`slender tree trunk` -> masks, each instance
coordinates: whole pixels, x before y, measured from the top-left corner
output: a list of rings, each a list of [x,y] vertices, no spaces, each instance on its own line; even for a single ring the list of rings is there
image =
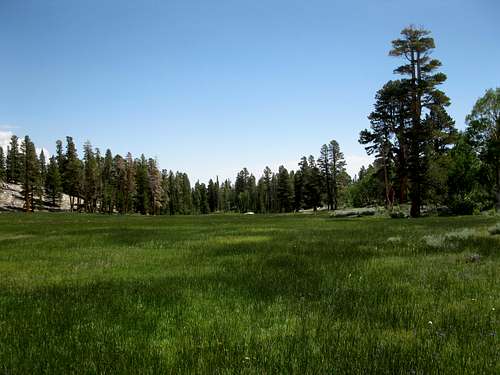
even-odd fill
[[[390,204],[389,187],[388,175],[386,159],[385,154],[383,156],[384,180],[385,190],[385,204],[386,208],[389,208]]]

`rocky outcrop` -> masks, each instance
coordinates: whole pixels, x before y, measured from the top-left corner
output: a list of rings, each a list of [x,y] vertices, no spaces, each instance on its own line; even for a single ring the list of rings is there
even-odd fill
[[[0,184],[0,211],[22,211],[24,206],[24,200],[22,194],[22,189],[20,185],[7,183]],[[45,198],[43,201],[36,205],[35,210],[40,211],[66,211],[70,209],[70,203],[69,196],[63,194],[62,198],[59,203],[55,206]]]

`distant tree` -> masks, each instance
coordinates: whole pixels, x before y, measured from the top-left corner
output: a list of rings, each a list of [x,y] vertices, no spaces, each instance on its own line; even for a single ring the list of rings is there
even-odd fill
[[[409,144],[408,170],[411,183],[410,191],[412,203],[410,213],[412,217],[420,217],[420,208],[422,204],[423,191],[428,167],[428,160],[425,149],[432,138],[433,129],[424,126],[422,119],[422,110],[438,102],[443,106],[449,105],[449,100],[443,92],[436,89],[436,86],[444,82],[447,77],[442,73],[435,73],[442,63],[438,60],[429,58],[435,46],[433,38],[429,37],[430,31],[409,26],[401,31],[402,37],[393,41],[390,55],[406,59],[407,63],[397,68],[395,73],[409,77],[403,81],[408,84],[411,119],[411,126],[408,131]]]
[[[211,211],[210,210],[208,199],[208,194],[206,185],[198,181],[195,185],[194,192],[198,207],[198,212],[202,214],[207,214]]]
[[[320,156],[318,159],[318,165],[323,181],[322,187],[323,186],[326,197],[327,206],[329,210],[334,208],[333,192],[332,185],[332,170],[330,156],[329,146],[325,144],[321,148],[320,152]]]
[[[236,201],[237,207],[240,212],[246,212],[250,210],[251,197],[250,196],[250,175],[247,168],[243,168],[237,175],[235,183],[235,189]]]
[[[19,148],[18,138],[16,135],[12,135],[9,146],[7,149],[6,166],[6,170],[7,182],[14,183],[19,183],[21,180],[21,176],[22,162],[20,153]]]
[[[115,189],[113,157],[111,150],[107,148],[104,158],[102,162],[102,168],[100,172],[101,182],[101,195],[102,193],[101,202],[101,212],[108,213],[112,214],[114,207]]]
[[[76,147],[73,141],[73,138],[68,136],[66,139],[67,143],[66,148],[66,153],[60,162],[64,165],[63,180],[63,190],[70,198],[70,210],[73,211],[75,206],[75,197],[79,200],[82,181],[82,164],[78,157]]]
[[[21,171],[21,176],[22,192],[24,200],[24,208],[27,213],[35,210],[34,200],[35,192],[40,180],[39,171],[39,163],[37,158],[35,146],[29,137],[30,136],[25,136],[24,140],[21,145],[22,164]]]
[[[178,211],[178,199],[177,194],[176,181],[175,176],[172,170],[171,169],[168,173],[168,184],[167,182],[168,189],[167,193],[168,197],[169,215],[174,215],[179,212]]]
[[[57,140],[56,143],[56,159],[59,170],[59,172],[62,179],[64,175],[65,174],[66,162],[66,157],[64,153],[63,146],[63,144],[61,140]]]
[[[311,208],[315,211],[317,210],[317,207],[321,205],[321,176],[320,171],[316,164],[314,157],[310,155],[305,164],[308,166],[301,165],[301,171],[304,178],[304,200],[307,206]],[[305,158],[303,157],[302,164]]]
[[[149,199],[150,207],[149,212],[154,215],[159,214],[161,209],[161,202],[163,194],[161,180],[161,174],[157,166],[156,160],[150,158],[148,161],[148,165],[149,191]]]
[[[45,154],[43,148],[40,152],[38,160],[39,160],[39,167],[41,182],[42,185],[44,185],[47,172],[47,163]]]
[[[496,210],[500,212],[500,88],[487,90],[483,97],[477,100],[470,114],[467,116],[466,121],[468,126],[467,133],[471,141],[481,158],[491,169],[494,183],[492,184],[496,200]]]
[[[279,212],[290,212],[292,207],[293,198],[292,191],[292,187],[288,171],[284,166],[280,166],[277,177],[278,181],[278,187],[277,196],[278,202]]]
[[[88,140],[84,145],[84,172],[83,191],[83,195],[85,206],[87,212],[95,212],[97,206],[98,192],[98,184],[99,174],[97,161],[91,144]]]
[[[188,175],[185,173],[177,172],[176,176],[178,191],[180,213],[184,215],[188,215],[192,213],[192,191],[190,181]]]
[[[329,143],[329,150],[331,169],[331,174],[333,194],[333,208],[335,211],[338,207],[339,198],[342,186],[345,185],[344,181],[345,179],[343,175],[345,172],[345,167],[346,163],[344,159],[343,153],[340,151],[340,147],[337,141],[333,140]]]
[[[4,182],[6,179],[6,171],[5,158],[4,151],[2,147],[0,147],[0,184]]]
[[[50,200],[53,206],[56,206],[59,202],[61,198],[62,194],[62,181],[56,157],[52,156],[49,160],[49,163],[45,180],[45,192],[47,196]]]
[[[140,213],[144,215],[148,213],[149,203],[149,195],[150,197],[149,188],[148,163],[143,153],[140,158],[135,160],[135,172],[136,170],[135,179],[136,190],[135,201],[135,210]]]
[[[263,172],[262,187],[263,185],[263,200],[264,208],[263,212],[269,213],[272,209],[272,174],[273,174],[271,170],[268,166],[266,166]]]
[[[133,197],[135,193],[135,170],[133,158],[131,153],[129,152],[126,157],[125,174],[124,200],[124,214],[132,210]]]
[[[231,211],[234,205],[234,193],[231,185],[231,181],[227,178],[222,185],[221,192],[222,202],[222,209],[226,212],[227,212]]]
[[[127,213],[126,204],[127,187],[126,174],[126,162],[121,155],[116,154],[113,159],[113,182],[115,194],[114,195],[114,206],[117,211],[121,214]]]
[[[218,184],[214,183],[214,182],[211,178],[208,183],[207,191],[208,203],[210,212],[214,212],[218,209],[219,203],[218,204],[219,193],[219,189]]]

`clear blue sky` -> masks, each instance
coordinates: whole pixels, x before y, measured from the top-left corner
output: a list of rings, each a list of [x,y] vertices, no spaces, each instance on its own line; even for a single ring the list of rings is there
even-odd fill
[[[437,47],[434,55],[442,61],[449,81],[442,87],[453,100],[449,111],[461,129],[464,125],[464,118],[477,98],[488,88],[500,85],[500,2],[496,0],[455,1],[447,0],[415,1],[253,0],[199,1],[105,0],[0,0],[0,133],[3,137],[11,131],[21,136],[29,134],[38,146],[53,151],[55,140],[72,134],[80,148],[88,138],[96,147],[124,155],[127,151],[157,158],[162,168],[187,171],[193,181],[218,175],[232,178],[244,165],[257,174],[268,164],[274,169],[281,164],[295,169],[300,155],[318,154],[321,144],[337,138],[348,160],[351,174],[366,160],[364,149],[357,142],[359,131],[369,125],[366,117],[371,110],[375,93],[387,80],[395,78],[392,71],[400,62],[388,56],[391,40],[397,38],[401,29],[410,24],[422,25],[432,31]]]

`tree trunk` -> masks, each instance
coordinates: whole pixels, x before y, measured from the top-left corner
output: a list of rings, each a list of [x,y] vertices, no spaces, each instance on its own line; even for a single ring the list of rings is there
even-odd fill
[[[419,182],[415,182],[415,186],[412,187],[412,199],[411,203],[410,216],[414,218],[420,217],[421,196],[420,191],[420,186]]]
[[[385,193],[386,208],[389,208],[390,203],[389,190],[388,174],[387,167],[386,158],[384,153],[383,158],[384,177]]]

